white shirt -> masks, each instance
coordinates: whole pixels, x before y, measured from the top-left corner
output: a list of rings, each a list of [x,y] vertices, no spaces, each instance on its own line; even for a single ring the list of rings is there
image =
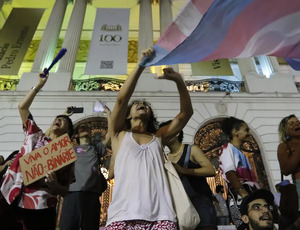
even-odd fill
[[[162,149],[160,141],[154,136],[152,140],[147,145],[139,145],[134,139],[131,132],[126,132],[116,157],[114,169],[115,181],[112,198],[112,201],[108,209],[108,216],[107,225],[108,225],[115,221],[136,220],[156,221],[163,220],[176,221],[176,216],[172,204],[167,178],[165,174],[162,158]]]

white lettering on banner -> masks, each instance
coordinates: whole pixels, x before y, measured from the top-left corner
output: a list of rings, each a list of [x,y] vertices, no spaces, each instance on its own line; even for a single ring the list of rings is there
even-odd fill
[[[45,9],[16,8],[13,9],[0,32],[0,75],[17,75],[33,36]]]

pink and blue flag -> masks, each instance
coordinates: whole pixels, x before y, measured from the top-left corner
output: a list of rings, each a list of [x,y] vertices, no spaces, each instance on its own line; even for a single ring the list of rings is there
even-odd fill
[[[300,0],[203,0],[190,0],[181,11],[172,23],[154,46],[156,52],[156,56],[144,66],[159,65],[165,65],[183,63],[190,63],[202,61],[213,60],[221,58],[243,58],[263,55],[284,57],[289,64],[294,68],[300,70]]]

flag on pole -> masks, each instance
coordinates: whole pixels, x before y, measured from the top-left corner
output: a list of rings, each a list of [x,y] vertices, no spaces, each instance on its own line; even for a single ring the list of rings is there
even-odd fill
[[[215,0],[214,2],[207,0],[191,0],[185,6],[170,26],[154,46],[157,55],[145,66],[158,65],[165,65],[181,63],[190,63],[209,60],[213,60],[221,58],[242,58],[262,55],[277,56],[287,58],[291,58],[295,63],[300,57],[300,0],[294,0],[275,0]]]

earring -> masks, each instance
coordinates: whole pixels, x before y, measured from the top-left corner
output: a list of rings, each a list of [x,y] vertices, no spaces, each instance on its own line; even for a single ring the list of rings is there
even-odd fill
[[[291,138],[289,137],[291,136],[287,135],[285,136],[286,140],[289,140]]]

